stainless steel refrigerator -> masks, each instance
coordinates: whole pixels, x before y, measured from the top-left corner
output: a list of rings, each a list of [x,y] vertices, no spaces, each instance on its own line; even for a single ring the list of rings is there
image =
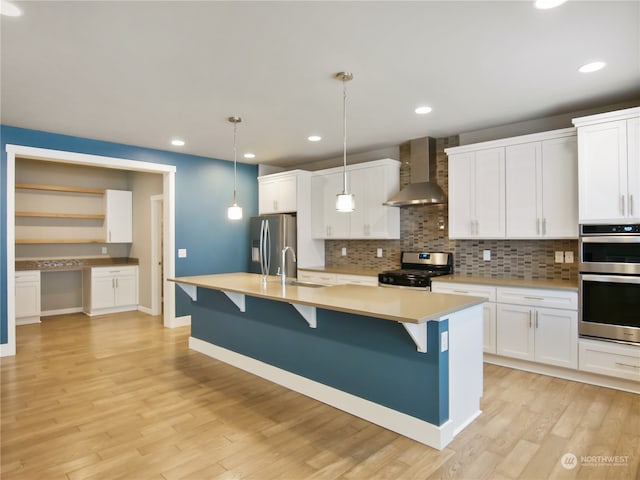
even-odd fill
[[[251,258],[249,271],[253,273],[265,273],[269,275],[276,275],[281,267],[282,250],[287,246],[292,247],[297,254],[297,233],[296,216],[292,214],[259,215],[250,219],[250,238]],[[291,252],[286,253],[286,276],[290,278],[297,278],[297,273],[296,263]]]

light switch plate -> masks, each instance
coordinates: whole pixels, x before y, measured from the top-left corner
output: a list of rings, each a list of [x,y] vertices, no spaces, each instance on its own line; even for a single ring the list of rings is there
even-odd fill
[[[101,253],[103,254],[107,254],[108,253],[107,248],[108,247],[102,247],[101,249]]]
[[[187,249],[181,248],[183,249],[178,249],[178,258],[186,258],[187,256]]]
[[[486,261],[490,261],[491,259],[491,250],[483,250],[483,260]]]
[[[342,247],[341,250],[341,256],[347,256],[347,249],[346,247]]]
[[[441,332],[441,339],[440,352],[444,352],[448,350],[448,331],[443,331],[445,332]]]
[[[574,261],[573,251],[565,251],[564,254],[564,259],[565,263],[573,263]]]
[[[377,248],[376,255],[376,257],[381,258],[383,255],[383,249],[381,248]]]
[[[564,263],[564,252],[562,251],[556,251],[555,254],[555,263]]]

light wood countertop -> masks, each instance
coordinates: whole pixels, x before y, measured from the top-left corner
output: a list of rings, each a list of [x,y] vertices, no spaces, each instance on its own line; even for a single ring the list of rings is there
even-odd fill
[[[379,273],[385,269],[376,269],[360,267],[322,267],[310,267],[298,268],[298,270],[303,270],[317,272],[321,272],[354,275],[358,275],[375,277],[377,278]]]
[[[495,286],[521,288],[528,288],[549,289],[577,291],[578,287],[577,281],[538,279],[521,279],[505,277],[495,277],[475,276],[454,274],[437,277],[432,279],[433,282],[452,283],[462,283]]]
[[[215,290],[242,294],[271,300],[317,307],[325,309],[415,324],[424,323],[429,320],[437,320],[446,315],[472,306],[484,303],[485,299],[477,297],[435,293],[409,289],[355,285],[342,285],[315,287],[287,285],[284,289],[277,277],[269,277],[267,284],[263,284],[261,275],[249,273],[229,273],[182,277],[169,280],[179,283]]]

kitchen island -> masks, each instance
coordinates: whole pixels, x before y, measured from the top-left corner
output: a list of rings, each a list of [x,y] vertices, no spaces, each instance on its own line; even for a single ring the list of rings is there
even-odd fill
[[[172,278],[192,300],[190,348],[250,372],[438,449],[442,449],[466,426],[480,414],[479,404],[482,390],[482,298],[434,293],[413,290],[355,285],[319,286],[295,282],[282,286],[279,278],[271,277],[266,282],[257,274],[234,273]]]

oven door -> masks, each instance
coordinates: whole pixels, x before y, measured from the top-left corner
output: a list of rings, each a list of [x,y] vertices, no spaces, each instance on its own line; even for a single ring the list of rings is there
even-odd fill
[[[596,337],[604,339],[622,341],[640,344],[640,276],[611,275],[595,274],[581,274],[579,284],[579,335],[584,336]]]

